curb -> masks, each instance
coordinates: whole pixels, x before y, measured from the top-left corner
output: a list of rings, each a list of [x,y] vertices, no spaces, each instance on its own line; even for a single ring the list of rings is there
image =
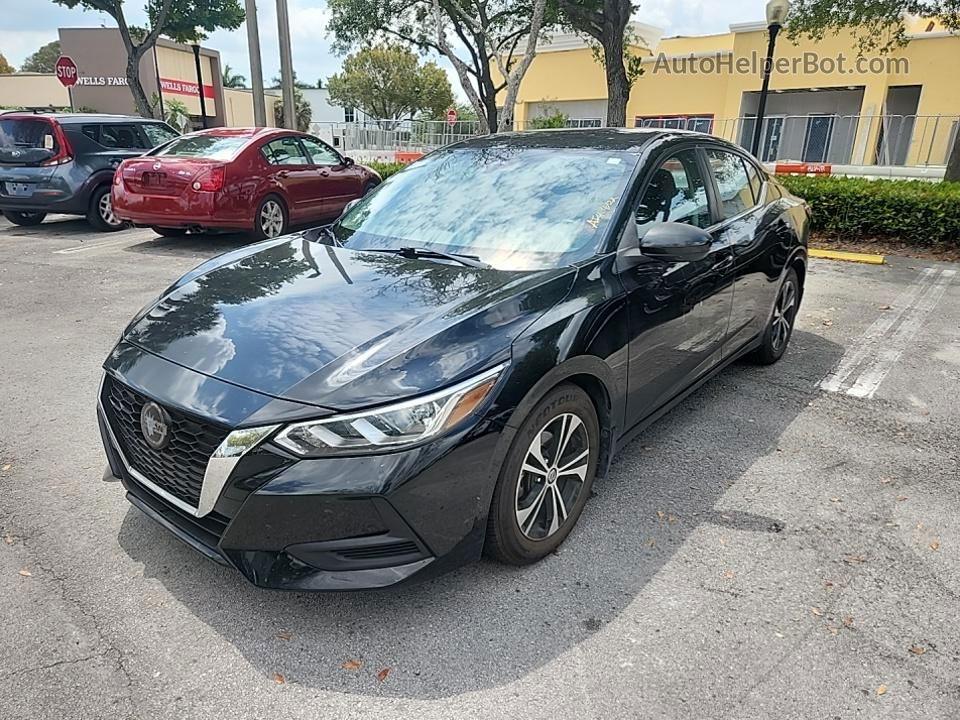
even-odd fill
[[[809,257],[815,258],[855,262],[867,264],[880,265],[885,264],[885,256],[876,254],[826,250],[811,248],[807,250]]]

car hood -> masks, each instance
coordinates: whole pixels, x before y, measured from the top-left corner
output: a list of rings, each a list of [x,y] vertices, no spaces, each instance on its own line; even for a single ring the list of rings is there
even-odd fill
[[[427,392],[467,377],[509,357],[511,343],[533,320],[567,295],[575,273],[571,268],[530,272],[480,269],[422,259],[409,259],[390,254],[349,250],[316,243],[301,235],[262,244],[251,251],[235,251],[188,274],[127,328],[124,339],[131,344],[194,371],[271,396],[337,410],[365,407]]]

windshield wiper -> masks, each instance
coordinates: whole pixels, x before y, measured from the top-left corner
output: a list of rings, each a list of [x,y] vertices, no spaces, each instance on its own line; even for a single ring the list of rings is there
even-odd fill
[[[365,248],[360,251],[367,252],[381,252],[395,254],[405,258],[415,259],[426,258],[445,259],[457,262],[469,267],[484,269],[490,269],[492,266],[481,261],[478,256],[459,254],[414,247],[402,247],[400,248]]]

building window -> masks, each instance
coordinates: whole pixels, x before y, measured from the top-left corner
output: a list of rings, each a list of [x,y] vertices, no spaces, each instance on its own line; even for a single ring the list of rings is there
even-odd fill
[[[602,124],[601,118],[592,118],[578,119],[568,118],[566,121],[566,127],[571,128],[600,128]]]
[[[349,123],[355,123],[355,111],[353,107],[344,107],[344,122]]]
[[[682,115],[658,116],[636,116],[635,121],[635,127],[677,129],[682,129],[708,133],[712,131],[713,120],[714,116],[710,115],[696,115],[692,116]]]

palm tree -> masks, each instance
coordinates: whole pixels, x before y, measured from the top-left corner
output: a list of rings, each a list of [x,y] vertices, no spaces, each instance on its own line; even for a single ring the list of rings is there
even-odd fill
[[[233,88],[242,88],[246,86],[246,77],[238,73],[234,73],[229,65],[225,65],[222,74],[222,82],[224,87]]]

